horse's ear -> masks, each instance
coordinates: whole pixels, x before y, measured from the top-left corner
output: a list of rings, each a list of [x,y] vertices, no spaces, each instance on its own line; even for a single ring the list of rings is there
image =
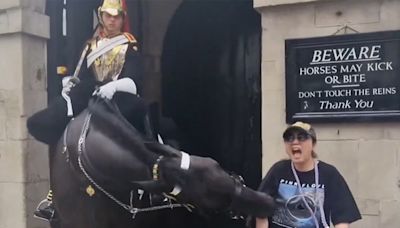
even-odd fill
[[[180,156],[180,151],[168,145],[161,144],[156,142],[146,142],[144,143],[147,148],[148,149],[158,154],[170,157],[173,156]]]

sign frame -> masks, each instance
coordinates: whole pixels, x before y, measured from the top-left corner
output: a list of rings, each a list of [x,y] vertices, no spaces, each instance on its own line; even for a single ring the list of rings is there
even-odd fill
[[[392,31],[340,35],[332,36],[295,39],[285,39],[286,120],[288,124],[296,121],[317,122],[362,122],[385,121],[400,121],[400,30]],[[383,66],[373,72],[373,64],[385,65],[385,70],[379,71]],[[345,80],[353,79],[356,83],[344,84]],[[350,55],[335,55],[340,52]],[[380,95],[381,90],[389,94]],[[335,61],[337,56],[341,57],[340,61]],[[335,77],[337,84],[331,83]],[[330,97],[331,93],[339,97]],[[346,97],[343,92],[350,95]]]

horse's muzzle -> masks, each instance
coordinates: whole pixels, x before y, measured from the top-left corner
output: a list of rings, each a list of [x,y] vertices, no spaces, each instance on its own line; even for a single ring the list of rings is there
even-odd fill
[[[231,206],[232,210],[240,212],[262,218],[269,216],[272,216],[276,206],[275,201],[270,195],[261,192],[255,191],[245,186],[241,186],[240,194],[237,194],[237,190],[235,190],[236,193],[234,194]]]

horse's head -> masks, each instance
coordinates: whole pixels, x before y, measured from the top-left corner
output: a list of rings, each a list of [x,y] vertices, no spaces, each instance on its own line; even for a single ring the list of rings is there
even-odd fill
[[[104,110],[100,113],[94,112],[93,121],[86,139],[86,144],[87,151],[82,153],[83,162],[95,176],[105,180],[110,180],[109,183],[116,183],[120,186],[132,184],[135,186],[151,193],[166,193],[175,198],[181,203],[191,204],[203,211],[213,210],[218,211],[231,210],[260,217],[264,217],[272,213],[274,206],[274,199],[266,194],[249,189],[225,172],[214,159],[196,156],[190,156],[171,147],[157,143],[145,143],[138,133],[133,127],[129,128],[122,118],[117,118],[114,113]]]
[[[274,199],[268,195],[251,189],[246,187],[239,181],[224,171],[216,161],[210,158],[195,156],[190,156],[175,149],[169,146],[156,143],[146,144],[146,146],[152,151],[165,157],[159,161],[158,170],[160,182],[165,182],[171,191],[170,195],[174,195],[180,202],[189,203],[203,210],[214,210],[218,211],[231,210],[261,217],[271,215],[275,206]]]

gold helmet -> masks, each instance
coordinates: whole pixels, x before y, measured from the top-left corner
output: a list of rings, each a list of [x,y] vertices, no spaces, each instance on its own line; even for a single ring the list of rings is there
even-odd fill
[[[99,14],[99,16],[102,12],[106,12],[109,14],[113,16],[116,16],[120,14],[125,14],[125,11],[122,4],[121,0],[104,0],[102,6],[100,6],[98,10]]]

